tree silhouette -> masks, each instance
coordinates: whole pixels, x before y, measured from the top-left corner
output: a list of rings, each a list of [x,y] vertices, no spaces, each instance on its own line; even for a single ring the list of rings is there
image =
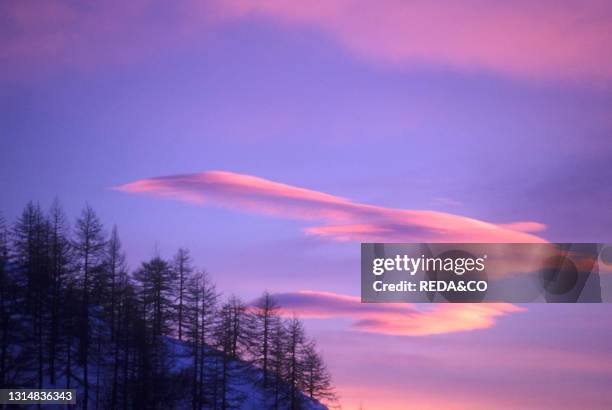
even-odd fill
[[[117,228],[113,227],[108,238],[99,218],[90,206],[84,207],[71,230],[57,199],[46,214],[35,202],[29,202],[12,226],[0,214],[0,388],[77,388],[78,409],[164,409],[169,408],[232,409],[247,405],[247,392],[257,395],[257,401],[249,404],[258,408],[284,410],[306,409],[317,400],[333,402],[335,395],[329,373],[314,342],[307,339],[299,318],[283,319],[281,308],[267,291],[250,305],[234,296],[222,299],[208,273],[195,267],[187,249],[179,249],[170,261],[157,254],[130,273]]]

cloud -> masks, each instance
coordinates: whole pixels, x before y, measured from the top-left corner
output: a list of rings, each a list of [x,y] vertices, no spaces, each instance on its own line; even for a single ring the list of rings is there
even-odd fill
[[[318,0],[307,2],[231,0],[223,4],[238,16],[264,16],[289,25],[298,24],[317,27],[328,32],[351,51],[373,61],[392,65],[429,64],[445,66],[466,71],[486,70],[512,76],[542,80],[565,80],[608,81],[612,79],[612,55],[609,48],[609,40],[612,36],[612,4],[603,0],[583,1],[575,0],[561,1],[530,1],[524,0],[499,2],[442,0],[433,2],[424,0],[401,1],[397,0],[384,0],[373,2],[342,0]]]
[[[612,78],[612,54],[609,49],[609,40],[612,36],[612,5],[604,0],[529,1],[487,2],[479,0],[406,1],[384,0],[373,2],[342,0],[317,0],[306,2],[289,2],[281,0],[213,0],[205,1],[181,0],[165,3],[146,0],[93,2],[84,4],[59,0],[48,0],[43,3],[30,0],[7,0],[0,3],[0,64],[18,74],[25,69],[75,66],[86,70],[131,63],[166,50],[198,47],[218,27],[252,17],[266,18],[289,27],[313,27],[328,33],[349,51],[373,63],[396,66],[434,65],[470,72],[483,70],[516,77],[550,81],[610,82]]]
[[[113,188],[119,191],[138,194],[145,194],[202,205],[210,204],[276,216],[321,223],[304,229],[307,234],[339,241],[420,242],[547,242],[528,231],[542,230],[543,225],[532,222],[517,222],[507,225],[491,223],[468,217],[435,211],[390,208],[364,204],[321,192],[276,182],[253,176],[221,171],[210,171],[199,173],[142,179]]]
[[[423,336],[470,331],[493,327],[497,318],[513,313],[524,311],[521,307],[506,303],[486,304],[433,304],[421,309],[412,304],[362,304],[358,297],[327,292],[301,291],[293,293],[280,293],[272,295],[282,308],[285,315],[295,314],[304,318],[335,319],[348,319],[353,321],[351,328],[357,331],[390,335],[409,336]]]

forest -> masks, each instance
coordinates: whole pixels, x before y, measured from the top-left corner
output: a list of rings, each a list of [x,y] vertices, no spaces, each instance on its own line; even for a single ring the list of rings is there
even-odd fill
[[[273,296],[266,292],[254,302],[246,303],[235,296],[223,297],[206,271],[196,268],[187,249],[178,249],[171,259],[164,259],[157,253],[133,270],[128,269],[117,226],[107,230],[93,209],[88,204],[72,224],[56,199],[47,211],[35,202],[28,203],[12,224],[0,215],[0,388],[56,388],[77,389],[77,408],[86,409],[323,409],[338,402],[330,374],[314,341],[307,336],[300,318],[285,316]]]

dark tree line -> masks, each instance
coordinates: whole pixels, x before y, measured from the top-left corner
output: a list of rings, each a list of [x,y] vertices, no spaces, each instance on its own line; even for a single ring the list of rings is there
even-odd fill
[[[248,305],[236,297],[222,298],[207,272],[194,268],[188,249],[179,249],[170,261],[156,255],[130,273],[116,226],[107,234],[99,218],[88,205],[71,226],[57,201],[46,212],[36,203],[28,203],[19,218],[11,225],[0,216],[0,388],[76,388],[80,409],[233,409],[246,405],[266,409],[304,409],[316,400],[333,403],[336,399],[330,376],[313,340],[306,338],[302,324],[297,318],[285,319],[273,297],[266,292],[260,299]]]

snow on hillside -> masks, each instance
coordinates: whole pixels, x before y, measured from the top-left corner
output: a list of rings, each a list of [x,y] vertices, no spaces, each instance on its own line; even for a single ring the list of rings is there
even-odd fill
[[[261,410],[265,408],[262,388],[256,382],[261,379],[262,373],[260,369],[246,362],[234,360],[236,369],[241,372],[241,376],[232,386],[236,396],[242,396],[243,400],[237,410]],[[182,372],[189,372],[193,365],[193,357],[189,345],[176,339],[166,338],[169,355],[172,359],[169,370],[173,375],[178,375]],[[96,391],[96,381],[99,377],[101,388],[110,379],[111,375],[105,374],[103,370],[98,374],[98,368],[90,364],[89,368],[90,390]],[[328,407],[319,402],[301,394],[300,410],[328,410]],[[64,378],[60,378],[56,384],[51,384],[47,378],[44,382],[43,389],[60,389],[65,388]],[[76,395],[78,404],[77,408],[81,408],[83,404],[78,402],[83,396],[82,386],[72,386],[72,388],[76,388]],[[191,403],[188,398],[175,408],[176,410],[191,409]],[[96,398],[95,393],[90,393],[90,408],[96,408]],[[23,374],[23,380],[31,380],[35,379],[35,374]],[[75,375],[82,374],[82,368],[76,366],[72,369]],[[42,409],[56,409],[58,405],[43,405]],[[281,404],[278,410],[289,410],[288,404]],[[219,353],[212,348],[208,348],[211,357]],[[36,405],[21,407],[24,408],[38,408]],[[99,408],[105,407],[101,399]]]
[[[239,408],[242,410],[261,410],[263,401],[263,393],[261,388],[257,385],[257,381],[261,378],[261,370],[253,365],[243,362],[235,362],[244,376],[233,386],[237,395],[242,395],[245,399]],[[187,344],[176,339],[167,339],[168,345],[171,351],[171,356],[174,357],[171,370],[174,374],[190,368],[193,364],[193,357]],[[328,410],[327,406],[302,394],[301,410]],[[288,410],[288,407],[282,407],[278,410]],[[215,352],[214,349],[210,348],[211,353]]]

